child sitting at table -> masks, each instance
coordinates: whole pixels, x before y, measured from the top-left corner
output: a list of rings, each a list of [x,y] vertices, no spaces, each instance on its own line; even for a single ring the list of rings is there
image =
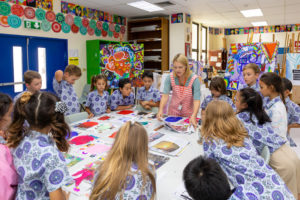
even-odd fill
[[[15,199],[15,195],[17,188],[18,182],[18,178],[14,165],[12,156],[10,150],[6,145],[6,140],[7,129],[11,122],[11,117],[13,109],[13,102],[11,98],[7,95],[2,93],[0,93],[0,167],[1,165],[0,174],[0,181],[1,185],[0,190],[0,195],[1,199],[4,199],[11,200]]]
[[[136,122],[128,121],[118,131],[113,145],[107,156],[107,157],[99,167],[96,173],[95,178],[94,186],[89,200],[108,199],[148,199],[154,200],[156,191],[155,176],[154,167],[148,163],[148,136],[146,130],[140,123]]]
[[[235,106],[230,98],[226,96],[226,87],[224,79],[220,77],[214,77],[211,81],[209,88],[210,90],[212,95],[208,95],[204,100],[201,105],[201,115],[204,116],[205,114],[205,108],[207,107],[208,103],[214,100],[222,100],[228,102],[235,110]]]
[[[244,199],[242,200],[258,199],[259,194],[252,185],[241,185],[231,190],[230,187],[227,176],[226,175],[220,166],[216,161],[212,159],[199,156],[188,163],[183,172],[183,178],[185,187],[189,195],[195,200],[227,200]]]
[[[68,171],[63,154],[61,152],[67,152],[69,148],[69,144],[65,138],[71,132],[64,119],[64,113],[67,109],[66,105],[62,102],[53,94],[46,92],[40,92],[33,94],[25,91],[15,104],[13,120],[8,130],[8,134],[7,145],[11,148],[14,160],[14,164],[18,174],[19,180],[16,199],[66,199],[61,187],[73,180]],[[23,125],[25,119],[29,124],[29,130],[24,132]]]
[[[290,144],[290,145],[295,147],[297,146],[290,136],[289,134],[289,130],[292,128],[299,128],[300,126],[300,106],[290,100],[289,96],[292,90],[293,86],[291,81],[286,78],[282,78],[284,94],[287,110],[288,124],[288,128],[287,139],[289,140]]]
[[[250,63],[245,66],[244,65],[243,72],[243,76],[245,83],[246,84],[240,84],[239,86],[239,90],[245,88],[249,87],[257,91],[261,90],[260,89],[258,82],[259,77],[260,73],[260,69],[259,66],[253,63]]]
[[[269,197],[280,196],[286,199],[294,199],[293,194],[289,191],[281,178],[270,166],[266,164],[263,158],[257,154],[257,152],[250,139],[246,130],[242,124],[237,118],[233,109],[228,103],[224,101],[217,100],[209,103],[205,111],[205,117],[201,128],[201,132],[203,143],[204,155],[217,161],[227,175],[230,181],[233,185],[235,187],[250,185],[259,193],[259,197],[256,199],[269,199]]]
[[[80,106],[78,100],[77,94],[75,92],[73,85],[77,79],[78,80],[81,76],[81,70],[78,66],[74,65],[68,65],[63,72],[59,70],[55,72],[55,76],[53,79],[53,88],[59,98],[66,104],[68,108],[67,112],[65,112],[65,116],[66,115],[74,114],[80,112]]]
[[[96,115],[100,115],[107,112],[109,114],[110,110],[108,106],[109,100],[109,93],[106,91],[108,87],[107,83],[107,79],[105,75],[103,74],[98,74],[100,75],[96,75],[92,76],[90,93],[88,94],[87,99],[85,106],[86,106],[86,110],[89,114],[88,118],[92,118]]]
[[[142,111],[148,112],[150,111],[157,114],[160,101],[160,91],[152,86],[153,82],[153,73],[149,71],[145,71],[142,76],[143,84],[144,82],[144,87],[141,87],[138,91],[136,99],[138,100],[139,105],[137,106],[137,110]]]
[[[130,109],[134,106],[134,95],[132,91],[131,84],[130,80],[127,78],[125,79],[120,79],[119,84],[119,89],[115,90],[112,94],[110,100],[110,106],[111,110],[118,110],[116,111]]]

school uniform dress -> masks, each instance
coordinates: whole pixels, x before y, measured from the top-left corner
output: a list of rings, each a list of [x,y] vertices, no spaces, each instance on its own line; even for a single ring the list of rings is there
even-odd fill
[[[12,155],[9,149],[6,145],[6,142],[2,136],[0,136],[0,186],[1,184],[0,191],[0,198],[2,199],[9,200],[13,200],[15,196],[15,194],[17,190],[18,180],[18,176],[15,169]]]
[[[229,200],[260,200],[256,197],[259,197],[259,193],[255,190],[253,190],[253,186],[249,185],[239,185],[238,187],[234,188],[232,194],[228,199]]]
[[[17,171],[19,177],[19,181],[16,198],[18,200],[30,199],[31,200],[49,200],[49,193],[54,191],[60,188],[64,185],[71,182],[73,180],[68,171],[63,154],[58,150],[55,143],[51,137],[45,134],[40,133],[35,131],[30,131],[25,134],[24,138],[18,146],[18,147],[12,150],[14,160],[14,164]]]
[[[172,116],[176,116],[189,117],[192,115],[194,107],[194,100],[200,100],[201,93],[200,92],[200,82],[197,76],[193,74],[189,76],[187,80],[186,81],[184,86],[180,86],[179,81],[177,77],[176,78],[172,72],[166,79],[164,85],[164,94],[169,94],[172,89],[172,98],[170,102],[170,104],[168,108],[168,115]]]
[[[103,91],[102,97],[97,90],[94,91],[90,92],[87,97],[87,100],[85,105],[87,108],[88,106],[90,110],[96,117],[96,115],[100,115],[104,113],[106,113],[107,107],[109,103],[109,94],[107,91]]]
[[[258,92],[260,91],[260,87],[258,83],[259,82],[255,82],[257,83],[249,87],[251,88]],[[239,85],[239,89],[237,90],[245,89],[243,88],[248,88],[249,86],[245,83],[246,84],[241,84]]]
[[[123,96],[119,89],[114,91],[110,98],[110,106],[111,110],[115,110],[118,106],[123,106],[134,105],[134,94],[131,92],[129,96],[123,98]]]
[[[228,178],[235,188],[236,187],[243,186],[247,185],[252,187],[250,191],[258,192],[259,196],[253,194],[251,199],[287,199],[285,200],[295,199],[292,194],[286,187],[283,181],[271,167],[265,163],[263,159],[257,153],[255,147],[254,147],[250,138],[245,138],[244,143],[244,147],[239,147],[233,146],[230,148],[228,148],[226,143],[221,139],[217,140],[219,141],[212,140],[212,142],[204,142],[203,144],[204,154],[208,157],[216,160],[220,165],[225,173],[227,174]]]
[[[146,91],[145,87],[142,87],[138,90],[136,99],[142,101],[151,101],[155,102],[155,103],[160,101],[160,91],[152,86],[147,90]],[[150,111],[145,109],[140,105],[138,105],[137,108],[137,110],[142,111]],[[152,107],[151,110],[152,112],[156,112],[158,111],[158,107]]]
[[[216,99],[214,99],[212,95],[208,95],[204,100],[201,105],[201,109],[204,110],[205,110],[208,104],[209,103],[214,100],[221,100],[225,101],[231,105],[234,110],[236,109],[236,108],[231,98],[227,97],[226,95],[222,95]]]
[[[62,79],[60,83],[59,84],[55,78],[53,78],[53,88],[59,98],[67,105],[68,109],[65,113],[65,115],[67,115],[74,114],[80,112],[80,107],[78,99],[77,94],[76,94],[72,84],[69,84],[67,81],[63,80]]]
[[[291,148],[288,143],[283,145],[276,151],[271,155],[269,164],[280,176],[283,179],[287,186],[296,198],[300,190],[300,161],[297,155]],[[264,102],[266,103],[264,107],[272,122],[271,123],[273,130],[285,140],[288,141],[286,136],[287,130],[287,124],[288,124],[286,108],[281,100],[279,95],[271,100],[269,98]]]
[[[293,124],[300,124],[300,108],[297,104],[292,101],[291,101],[289,97],[288,96],[285,100],[287,109],[288,123],[288,125]],[[291,135],[287,134],[287,138],[289,141],[291,146],[295,147],[297,146],[296,144],[290,136]]]
[[[270,154],[271,154],[281,147],[282,145],[286,143],[286,140],[284,139],[280,136],[275,133],[272,127],[270,122],[267,122],[261,125],[255,115],[252,115],[252,117],[250,120],[250,113],[246,111],[237,114],[237,118],[244,124],[244,126],[248,133],[252,141],[254,146],[260,155],[265,145],[269,148]]]

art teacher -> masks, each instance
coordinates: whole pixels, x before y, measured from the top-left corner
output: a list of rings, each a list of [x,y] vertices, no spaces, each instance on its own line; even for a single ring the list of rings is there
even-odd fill
[[[198,125],[196,120],[197,114],[199,110],[200,104],[200,82],[197,76],[191,72],[188,63],[188,59],[182,54],[177,54],[173,60],[173,71],[166,79],[164,83],[164,89],[159,108],[159,111],[156,117],[160,120],[163,114],[163,110],[168,100],[169,96],[170,90],[172,90],[172,98],[169,105],[168,110],[168,115],[172,116],[176,116],[189,117],[190,119],[190,123],[195,127]]]

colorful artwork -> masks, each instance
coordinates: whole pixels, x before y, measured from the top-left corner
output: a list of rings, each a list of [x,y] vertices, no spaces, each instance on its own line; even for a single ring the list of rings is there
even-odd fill
[[[36,0],[36,7],[51,11],[53,10],[53,0]]]
[[[296,84],[293,81],[293,70],[299,69],[300,71],[300,54],[298,53],[287,53],[286,56],[287,54],[286,61],[286,78],[293,82],[294,86]]]
[[[78,163],[79,162],[85,159],[78,157],[68,154],[65,154],[64,156],[65,158],[67,167],[71,167]]]
[[[148,158],[154,165],[156,170],[168,161],[171,158],[163,156],[151,153],[150,152]]]
[[[130,78],[134,87],[141,87],[143,83],[141,77],[143,73],[144,69],[144,44],[105,44],[100,46],[100,68],[101,72],[105,74],[108,78],[110,88],[118,88],[119,79],[124,78]]]
[[[171,17],[171,23],[177,23],[177,14],[172,14]]]
[[[191,15],[189,14],[184,15],[186,16],[186,23],[189,24],[191,23]]]
[[[227,85],[227,89],[232,90],[237,90],[240,83],[244,84],[244,80],[242,74],[243,67],[249,63],[253,63],[257,64],[260,68],[262,73],[267,72],[274,72],[276,67],[278,50],[279,43],[248,43],[250,44],[242,43],[235,43],[230,45],[230,49],[225,76],[225,81]]]

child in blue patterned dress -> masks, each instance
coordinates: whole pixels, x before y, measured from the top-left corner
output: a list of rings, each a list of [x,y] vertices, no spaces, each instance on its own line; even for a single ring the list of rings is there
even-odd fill
[[[232,99],[226,96],[226,87],[224,79],[220,77],[214,77],[211,81],[209,88],[211,92],[212,95],[208,95],[204,100],[201,105],[201,115],[203,118],[205,114],[205,110],[209,102],[213,101],[214,100],[222,100],[228,102],[235,110],[235,106],[233,102],[232,103]]]
[[[65,138],[71,132],[64,120],[64,116],[67,106],[54,95],[47,92],[39,92],[33,95],[29,92],[25,92],[17,101],[14,108],[14,114],[12,123],[9,127],[8,132],[9,132],[7,142],[9,147],[13,148],[12,152],[14,159],[14,164],[19,177],[18,187],[16,197],[17,200],[31,199],[34,200],[65,199],[62,189],[63,186],[73,180],[69,173],[66,165],[64,156],[61,152],[67,152],[69,148],[69,144]],[[23,125],[25,119],[29,124],[29,129],[24,132]]]
[[[259,66],[253,63],[248,63],[243,69],[243,76],[245,83],[246,84],[240,84],[239,86],[239,90],[245,88],[249,87],[257,91],[261,90],[260,89],[258,82],[259,77],[260,73],[260,71]]]
[[[300,126],[300,106],[295,103],[291,100],[290,100],[289,96],[292,90],[293,86],[291,81],[286,78],[282,78],[283,84],[284,95],[287,109],[288,125],[288,130],[287,137],[290,143],[290,145],[295,147],[297,146],[290,136],[289,134],[289,130],[292,128],[299,128]]]
[[[228,179],[226,175],[220,166],[215,160],[210,158],[206,158],[199,156],[188,163],[183,172],[183,178],[185,187],[189,195],[195,200],[242,200],[254,200],[253,196],[259,197],[259,193],[250,185],[240,185],[232,190],[230,189],[230,185]]]
[[[141,87],[138,91],[136,99],[138,100],[139,105],[137,106],[137,110],[142,111],[148,112],[150,111],[156,113],[158,112],[158,108],[160,103],[160,91],[152,86],[153,82],[153,73],[148,71],[147,71],[143,73],[142,78],[144,85],[144,87]]]
[[[206,115],[202,125],[201,132],[203,143],[203,147],[205,156],[216,160],[227,175],[234,187],[244,186],[248,185],[253,187],[252,191],[256,190],[259,196],[251,195],[251,199],[287,199],[285,200],[295,199],[292,193],[288,190],[280,176],[268,165],[264,162],[263,158],[259,156],[249,137],[247,132],[242,123],[237,118],[233,109],[227,102],[217,100],[209,103],[205,111]]]
[[[89,200],[115,199],[116,200],[127,199],[142,200],[154,200],[156,192],[155,175],[155,171],[154,167],[148,163],[148,137],[147,132],[143,126],[140,123],[132,121],[128,121],[118,131],[113,145],[107,156],[107,157],[97,170],[94,180],[94,186]]]
[[[42,81],[41,76],[38,72],[30,70],[29,70],[24,73],[24,80],[26,88],[26,90],[25,91],[18,94],[14,97],[14,102],[16,102],[19,97],[20,99],[20,97],[24,92],[28,91],[32,93],[33,94],[40,91],[40,90],[42,86]]]
[[[53,79],[53,88],[59,98],[67,105],[68,109],[68,111],[64,113],[67,115],[74,114],[80,112],[80,106],[79,104],[77,95],[74,90],[73,85],[77,79],[78,80],[81,76],[81,70],[78,66],[74,65],[68,65],[63,72],[59,70],[55,72],[55,76]]]
[[[264,107],[272,122],[271,123],[273,130],[287,142],[287,127],[288,123],[287,116],[287,111],[285,105],[285,100],[284,96],[283,85],[281,77],[275,73],[271,72],[267,72],[262,75],[259,82],[261,90],[260,91],[263,96],[267,97],[265,103]],[[288,144],[284,144],[283,146],[272,154],[269,164],[281,177],[285,182],[288,187],[296,198],[300,198],[300,160],[297,155]]]
[[[88,94],[87,99],[85,106],[86,106],[86,110],[89,114],[88,118],[92,118],[96,115],[100,115],[104,113],[109,113],[110,111],[109,106],[108,108],[109,100],[109,93],[106,91],[108,87],[107,83],[107,79],[105,75],[103,74],[98,74],[100,75],[96,75],[92,76],[90,93]]]
[[[118,110],[116,111],[130,109],[134,106],[134,95],[132,91],[131,84],[130,80],[127,78],[125,79],[120,79],[119,84],[119,89],[115,90],[112,94],[110,100],[110,106],[111,110]]]

